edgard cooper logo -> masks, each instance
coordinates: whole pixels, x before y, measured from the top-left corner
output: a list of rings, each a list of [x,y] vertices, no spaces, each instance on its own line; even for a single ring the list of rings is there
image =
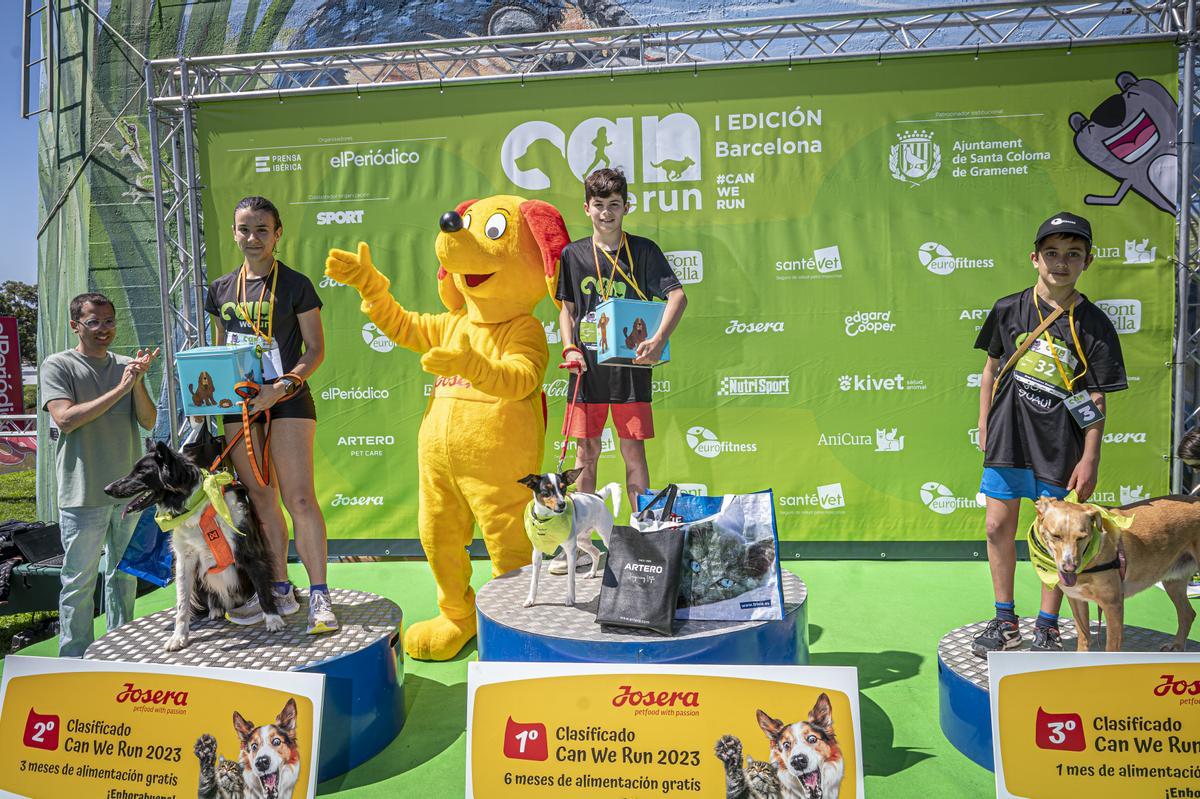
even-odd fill
[[[919,246],[918,253],[918,258],[921,264],[931,273],[941,276],[946,276],[959,269],[990,269],[995,267],[994,259],[988,258],[983,259],[979,258],[955,257],[949,249],[938,242],[928,241]]]
[[[679,251],[669,251],[664,253],[668,263],[681,284],[696,284],[702,282],[704,275],[703,254],[697,250],[681,250]]]
[[[963,509],[977,509],[985,506],[981,494],[973,498],[956,497],[951,489],[937,481],[930,481],[922,484],[920,492],[921,501],[932,511],[942,515],[947,515]]]
[[[380,331],[374,323],[367,322],[362,329],[362,334],[364,342],[374,351],[384,353],[392,351],[395,347],[395,343]]]
[[[749,453],[758,451],[756,443],[739,443],[720,440],[714,432],[702,426],[693,426],[686,431],[686,439],[688,446],[701,457],[710,458],[715,458],[724,453]]]
[[[897,134],[898,143],[890,147],[888,164],[891,175],[895,179],[915,187],[936,177],[940,169],[942,161],[940,148],[933,140],[933,133],[925,130],[914,130]]]
[[[864,333],[873,334],[894,332],[896,324],[890,321],[891,311],[858,311],[844,317],[844,333],[850,338]]]
[[[1142,316],[1142,305],[1140,300],[1132,299],[1112,299],[1095,301],[1096,306],[1103,310],[1114,326],[1118,334],[1132,334],[1140,331]]]

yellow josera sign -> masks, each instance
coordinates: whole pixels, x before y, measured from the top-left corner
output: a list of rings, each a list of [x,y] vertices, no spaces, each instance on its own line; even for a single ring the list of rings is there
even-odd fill
[[[0,725],[0,790],[19,796],[121,799],[196,798],[203,781],[221,778],[276,789],[278,799],[306,796],[314,757],[313,702],[301,695],[238,682],[173,674],[126,672],[77,672],[13,677],[8,683]],[[261,774],[241,767],[263,757]]]
[[[1011,674],[1000,678],[998,700],[1000,746],[1005,786],[1010,795],[1032,799],[1086,796],[1092,799],[1141,797],[1164,799],[1200,796],[1200,664],[1190,662],[1091,666]]]
[[[729,780],[784,788],[784,796],[856,797],[857,756],[850,698],[843,692],[803,685],[742,678],[669,674],[613,674],[520,680],[482,685],[476,691],[472,724],[471,767],[473,796],[493,799],[544,797],[725,797]]]

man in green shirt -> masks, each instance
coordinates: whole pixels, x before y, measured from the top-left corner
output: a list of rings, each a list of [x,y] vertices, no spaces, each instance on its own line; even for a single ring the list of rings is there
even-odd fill
[[[137,515],[122,518],[122,503],[116,503],[102,491],[107,484],[126,475],[140,456],[139,425],[149,431],[156,423],[156,408],[145,387],[143,378],[159,351],[139,351],[134,359],[108,352],[117,332],[114,304],[102,294],[90,293],[77,296],[70,302],[71,330],[80,338],[77,347],[50,356],[41,366],[39,380],[42,404],[59,430],[55,453],[61,535],[65,553],[61,575],[59,656],[80,658],[93,639],[94,595],[102,551],[106,553],[104,569],[107,628],[113,629],[132,619],[137,578],[116,569],[137,524]]]

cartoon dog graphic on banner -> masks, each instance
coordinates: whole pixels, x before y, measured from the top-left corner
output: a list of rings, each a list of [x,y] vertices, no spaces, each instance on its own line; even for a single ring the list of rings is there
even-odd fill
[[[531,313],[547,290],[554,297],[561,251],[570,240],[560,213],[548,203],[507,195],[467,201],[442,216],[435,248],[439,260],[438,291],[447,313],[425,314],[407,310],[389,294],[390,281],[373,265],[368,244],[360,242],[356,253],[332,249],[326,263],[326,276],[359,290],[364,314],[392,341],[421,355],[421,366],[436,378],[419,434],[419,536],[438,588],[438,617],[411,625],[404,635],[405,651],[418,660],[449,660],[476,635],[474,592],[470,585],[471,566],[467,549],[477,522],[497,576],[530,563],[532,549],[523,527],[522,515],[529,491],[516,481],[527,474],[540,472],[546,422],[542,380],[549,357],[543,325]]]

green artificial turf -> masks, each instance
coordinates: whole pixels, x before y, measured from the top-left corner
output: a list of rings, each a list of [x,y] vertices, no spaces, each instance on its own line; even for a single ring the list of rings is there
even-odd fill
[[[892,799],[927,799],[931,797],[985,797],[994,795],[993,775],[962,756],[942,735],[938,722],[937,645],[944,632],[991,616],[991,587],[986,562],[914,562],[816,561],[785,563],[808,584],[808,628],[812,665],[857,666],[859,675],[864,765],[867,795]],[[379,755],[353,771],[319,786],[320,795],[367,799],[413,796],[429,799],[464,796],[466,689],[467,663],[477,657],[472,646],[453,663],[404,662],[404,678],[407,724],[393,743]],[[423,562],[330,564],[329,584],[372,592],[391,598],[403,608],[406,623],[430,617],[434,611],[434,590],[428,567]],[[1127,602],[1126,624],[1173,631],[1175,613],[1165,593],[1153,587]],[[1018,571],[1017,611],[1024,616],[1037,615],[1038,582],[1026,564]],[[157,591],[138,600],[139,616],[173,605],[174,588]],[[57,643],[50,640],[30,647],[21,654],[54,655]],[[490,565],[477,561],[474,572],[476,586],[487,580]],[[293,579],[304,586],[303,569],[292,567]]]

